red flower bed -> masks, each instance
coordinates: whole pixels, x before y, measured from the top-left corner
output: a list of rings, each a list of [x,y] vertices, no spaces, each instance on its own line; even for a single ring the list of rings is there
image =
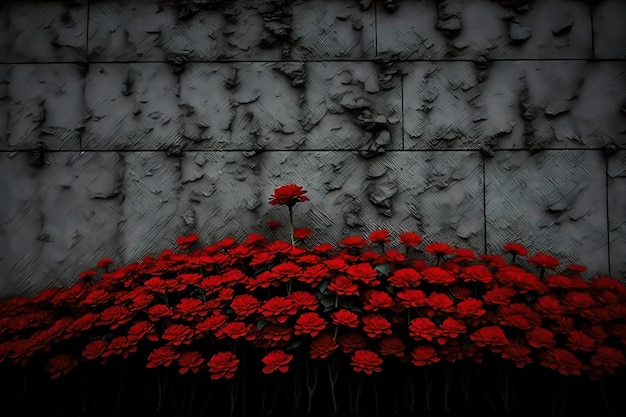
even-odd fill
[[[626,286],[607,276],[586,280],[582,276],[585,267],[560,268],[559,260],[541,252],[527,259],[528,250],[517,243],[504,246],[507,258],[495,254],[476,256],[467,249],[454,248],[444,243],[430,243],[421,251],[422,237],[409,231],[398,236],[404,255],[394,248],[390,232],[377,230],[366,239],[352,235],[334,245],[326,244],[309,249],[255,235],[240,243],[228,239],[200,248],[196,234],[178,239],[180,251],[168,251],[116,269],[107,257],[94,269],[81,274],[79,283],[68,289],[50,288],[31,298],[18,296],[0,302],[0,361],[24,365],[35,357],[46,357],[49,374],[56,379],[85,362],[106,364],[112,357],[141,357],[147,368],[172,367],[183,373],[207,372],[211,379],[232,378],[240,371],[241,352],[233,348],[235,341],[262,354],[262,373],[288,373],[296,351],[314,361],[344,356],[355,372],[367,374],[384,373],[390,357],[417,367],[468,360],[480,363],[487,352],[511,362],[516,367],[543,366],[564,375],[584,375],[595,380],[626,366]],[[292,206],[307,200],[301,187],[277,188],[270,203]]]

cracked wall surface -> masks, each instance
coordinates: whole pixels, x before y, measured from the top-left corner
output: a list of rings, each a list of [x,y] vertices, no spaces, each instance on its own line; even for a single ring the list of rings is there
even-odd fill
[[[176,237],[196,231],[204,243],[255,232],[286,240],[287,230],[268,231],[266,221],[288,222],[287,211],[266,203],[275,186],[292,182],[304,186],[312,200],[295,208],[295,225],[316,230],[309,243],[331,242],[383,228],[395,233],[418,231],[427,243],[442,241],[480,253],[499,251],[505,242],[516,241],[558,257],[566,264],[586,264],[589,277],[606,273],[626,281],[626,3],[619,0],[466,0],[454,1],[432,0],[265,0],[6,0],[0,6],[0,297],[33,293],[49,286],[72,285],[78,274],[106,256],[121,265],[174,246]]]

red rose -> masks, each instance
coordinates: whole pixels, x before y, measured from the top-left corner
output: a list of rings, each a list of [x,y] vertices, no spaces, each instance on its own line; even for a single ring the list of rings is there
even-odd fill
[[[334,292],[339,295],[359,295],[359,286],[352,281],[348,276],[343,275],[339,275],[332,278],[330,283],[327,287],[328,290]]]
[[[276,296],[263,303],[259,310],[262,315],[267,319],[280,323],[284,323],[288,320],[289,316],[296,314],[297,310],[292,300],[285,297]]]
[[[388,281],[392,286],[397,287],[403,288],[418,285],[420,280],[422,277],[420,273],[413,269],[409,268],[404,268],[396,270],[389,278]]]
[[[375,286],[381,283],[376,279],[378,272],[368,263],[358,263],[347,268],[347,274],[354,280],[362,282],[366,285]]]
[[[207,365],[211,374],[211,379],[214,380],[222,378],[229,379],[233,378],[238,368],[240,361],[232,352],[218,352],[213,355],[207,363]]]
[[[574,351],[579,350],[585,352],[591,352],[595,350],[596,340],[588,335],[582,331],[576,330],[571,330],[568,335],[568,342],[566,346]]]
[[[535,348],[549,348],[554,347],[556,343],[553,338],[553,333],[546,329],[539,327],[535,327],[528,331],[524,333],[527,340],[528,345]]]
[[[441,268],[437,267],[430,267],[421,271],[422,278],[428,282],[432,284],[449,285],[455,282],[456,278],[447,271]]]
[[[606,346],[599,346],[594,355],[590,359],[590,363],[595,366],[605,368],[603,369],[611,373],[614,373],[614,369],[626,366],[626,360],[622,352],[612,347]]]
[[[231,322],[224,325],[221,330],[221,336],[223,337],[224,335],[234,340],[241,338],[246,338],[252,331],[253,325],[249,324],[239,321]]]
[[[269,374],[273,372],[278,371],[283,373],[287,372],[289,368],[289,364],[293,358],[293,355],[287,354],[281,350],[273,350],[263,357],[262,361],[265,365],[262,371],[266,374]]]
[[[380,367],[383,361],[376,353],[369,350],[356,350],[353,354],[351,358],[351,365],[354,371],[359,372],[363,372],[370,375],[374,372],[381,372],[382,369]]]
[[[486,311],[483,307],[483,304],[480,300],[472,298],[467,298],[457,304],[456,309],[457,313],[462,316],[480,317],[486,313]]]
[[[583,368],[583,363],[571,352],[565,349],[558,348],[541,352],[539,356],[539,362],[540,364],[549,368],[557,370],[561,374],[566,376],[571,374],[576,375],[580,375],[581,371]]]
[[[355,333],[346,333],[337,337],[337,341],[341,350],[347,354],[359,349],[363,349],[366,345],[365,339],[362,335]]]
[[[316,310],[320,304],[316,296],[306,291],[293,291],[287,298],[292,300],[294,304],[298,310]]]
[[[253,295],[249,294],[242,294],[234,297],[230,305],[236,315],[244,317],[254,314],[258,309],[261,303]]]
[[[406,289],[396,294],[398,299],[401,306],[406,308],[417,307],[421,307],[427,305],[428,300],[424,292],[420,290],[414,289]]]
[[[360,249],[368,245],[368,241],[363,238],[359,236],[350,236],[340,240],[337,244],[340,246],[347,248],[353,248]]]
[[[294,228],[293,233],[293,237],[297,239],[304,239],[311,236],[313,232],[311,229],[302,227],[300,228]]]
[[[485,265],[480,264],[476,265],[472,265],[464,267],[458,275],[466,282],[473,281],[485,283],[485,284],[491,282],[493,279],[492,275],[489,269]]]
[[[308,197],[304,195],[308,192],[301,187],[295,184],[288,184],[286,185],[280,186],[275,189],[269,200],[269,204],[274,205],[285,205],[289,207],[293,207],[296,203],[300,202],[309,201]]]
[[[530,357],[531,349],[523,345],[515,343],[509,343],[504,349],[501,354],[503,358],[508,359],[514,361],[517,368],[522,368],[526,365],[532,363],[532,359]]]
[[[193,329],[186,325],[180,324],[172,324],[165,329],[162,335],[162,339],[169,342],[169,344],[176,346],[183,344],[190,344],[195,334]]]
[[[393,306],[394,302],[390,295],[386,291],[374,290],[370,290],[363,293],[363,308],[367,311],[376,311],[382,308],[389,308]]]
[[[107,267],[113,264],[113,262],[114,262],[112,258],[104,258],[100,260],[99,260],[97,264],[97,267],[107,269]]]

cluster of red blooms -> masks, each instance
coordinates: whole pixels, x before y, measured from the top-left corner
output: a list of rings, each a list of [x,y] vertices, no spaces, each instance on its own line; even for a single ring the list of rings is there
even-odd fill
[[[49,355],[48,370],[54,378],[66,373],[82,361],[108,361],[115,356],[145,355],[147,368],[176,366],[180,373],[207,371],[212,379],[233,378],[241,361],[229,348],[235,340],[262,351],[263,373],[288,372],[294,349],[304,349],[312,360],[348,354],[353,371],[370,374],[382,371],[390,358],[422,367],[442,361],[481,360],[488,351],[523,367],[535,363],[568,375],[586,374],[595,380],[626,365],[626,286],[607,275],[587,281],[580,277],[585,268],[575,264],[556,273],[560,261],[543,253],[527,258],[527,250],[519,244],[505,244],[506,255],[475,255],[471,250],[455,248],[443,243],[432,243],[418,250],[423,238],[410,232],[398,235],[403,251],[384,247],[392,241],[389,232],[381,230],[371,233],[368,239],[351,235],[335,245],[324,244],[305,249],[280,240],[270,240],[252,233],[243,244],[229,238],[203,248],[193,249],[198,237],[194,234],[177,240],[182,253],[168,251],[110,271],[111,259],[102,260],[96,269],[83,272],[78,283],[67,289],[50,288],[31,298],[16,297],[0,302],[0,360],[23,364],[35,355]],[[287,205],[294,200],[281,195]],[[422,253],[421,260],[408,255]]]

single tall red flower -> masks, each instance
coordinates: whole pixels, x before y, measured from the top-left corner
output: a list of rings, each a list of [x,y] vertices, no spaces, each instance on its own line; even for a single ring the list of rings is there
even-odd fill
[[[275,189],[269,200],[269,204],[274,205],[285,205],[289,207],[293,207],[296,203],[300,202],[309,201],[308,197],[304,195],[308,192],[302,188],[304,187],[294,184],[289,184],[280,186]]]

